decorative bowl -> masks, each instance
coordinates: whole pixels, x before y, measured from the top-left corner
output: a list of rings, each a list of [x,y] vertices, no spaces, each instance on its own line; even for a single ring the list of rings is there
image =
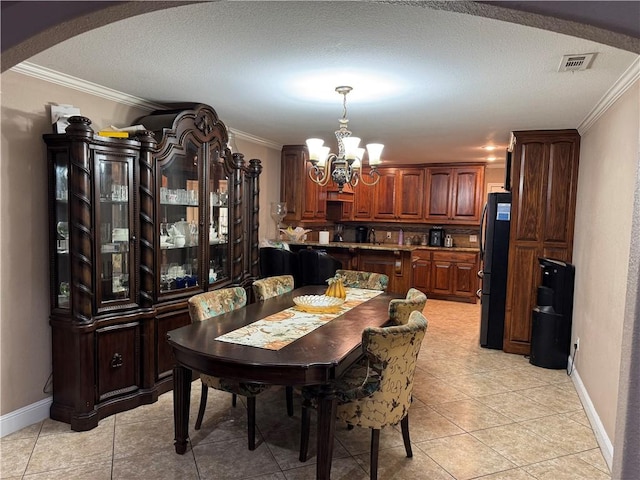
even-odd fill
[[[307,312],[314,313],[323,313],[338,312],[344,301],[344,299],[322,295],[304,295],[302,296],[294,297],[293,300],[297,309]]]
[[[292,242],[300,242],[304,240],[304,236],[313,230],[308,229],[304,229],[300,227],[293,229],[290,227],[286,229],[279,229],[284,235],[286,240]]]

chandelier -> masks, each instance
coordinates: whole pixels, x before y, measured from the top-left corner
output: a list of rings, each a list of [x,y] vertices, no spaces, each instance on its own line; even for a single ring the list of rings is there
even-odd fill
[[[348,124],[346,104],[346,95],[353,90],[351,86],[339,86],[334,90],[343,96],[343,115],[339,122],[339,129],[335,131],[338,147],[338,154],[330,153],[330,147],[323,146],[324,142],[322,139],[312,138],[306,140],[309,152],[309,160],[311,164],[308,173],[311,180],[322,186],[327,185],[330,178],[338,187],[338,191],[342,192],[345,184],[349,184],[354,187],[361,181],[363,184],[371,186],[377,183],[380,176],[376,167],[381,163],[380,156],[384,145],[375,143],[367,144],[366,147],[370,169],[366,175],[370,180],[366,181],[362,166],[365,149],[359,148],[360,138],[351,136],[351,131],[347,129]]]

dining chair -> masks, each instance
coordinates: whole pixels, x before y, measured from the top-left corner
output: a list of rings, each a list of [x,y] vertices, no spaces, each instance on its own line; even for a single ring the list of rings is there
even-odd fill
[[[418,311],[422,312],[425,307],[427,300],[426,294],[419,290],[411,287],[408,291],[405,299],[394,299],[389,302],[388,311],[390,320],[396,325],[402,325],[407,323],[411,313],[414,311]]]
[[[255,280],[252,285],[256,301],[262,301],[292,291],[294,287],[294,277],[291,275],[278,275]]]
[[[385,274],[353,270],[339,269],[334,273],[343,277],[343,283],[345,287],[350,287],[366,289],[380,290],[384,291],[387,289],[389,281],[389,277]]]
[[[411,403],[414,377],[418,354],[427,329],[428,322],[420,311],[412,311],[406,324],[376,328],[370,327],[363,330],[362,337],[362,348],[367,360],[366,364],[356,363],[330,385],[329,391],[334,391],[338,402],[336,418],[351,426],[371,428],[370,475],[371,480],[377,480],[378,456],[380,429],[400,423],[407,458],[413,456],[410,442],[408,412]],[[309,439],[310,407],[317,407],[317,399],[320,394],[327,392],[327,387],[321,385],[303,388],[303,400],[301,438],[299,459],[303,462],[307,460]]]
[[[200,374],[202,385],[201,401],[195,427],[196,431],[200,429],[203,419],[206,406],[208,389],[213,388],[231,393],[233,397],[233,403],[235,407],[237,394],[247,397],[248,445],[249,450],[255,450],[255,416],[256,396],[269,388],[269,385],[250,382],[242,382],[232,379],[222,378],[204,374]],[[194,295],[188,301],[189,312],[192,322],[202,321],[244,307],[247,301],[246,291],[241,287],[230,287]]]
[[[255,280],[252,285],[254,294],[256,301],[263,301],[267,299],[287,293],[292,291],[294,287],[294,277],[291,275],[279,275]],[[293,387],[289,386],[285,386],[287,412],[288,416],[293,416]]]

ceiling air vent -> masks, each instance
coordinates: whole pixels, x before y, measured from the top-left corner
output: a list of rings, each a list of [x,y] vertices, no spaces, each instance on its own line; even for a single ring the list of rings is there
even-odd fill
[[[592,62],[596,54],[591,52],[590,54],[570,55],[566,55],[562,57],[561,63],[558,70],[559,72],[570,71],[581,71],[590,68]]]

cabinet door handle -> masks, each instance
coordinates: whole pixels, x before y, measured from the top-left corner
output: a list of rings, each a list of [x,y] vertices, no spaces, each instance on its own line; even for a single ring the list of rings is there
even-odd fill
[[[118,353],[115,353],[112,358],[111,361],[111,367],[113,368],[117,368],[122,366],[123,364],[123,358],[122,354]]]

